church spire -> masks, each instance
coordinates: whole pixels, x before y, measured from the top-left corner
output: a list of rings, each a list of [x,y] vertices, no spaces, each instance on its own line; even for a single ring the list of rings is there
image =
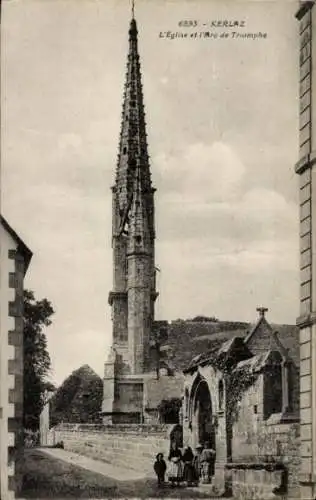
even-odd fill
[[[152,190],[147,143],[147,138],[143,97],[141,70],[138,51],[138,34],[137,25],[134,15],[134,1],[132,4],[132,17],[129,30],[129,49],[127,61],[126,82],[125,80],[121,128],[115,186],[116,191],[118,195],[119,206],[121,217],[126,219],[131,205],[131,199],[133,195],[134,180],[136,171],[136,166],[138,163],[142,173],[141,177],[142,185],[142,190],[148,192]]]
[[[150,248],[150,235],[148,225],[148,218],[146,200],[142,187],[142,173],[139,163],[136,168],[136,171],[134,179],[133,196],[130,210],[129,221],[129,240],[128,244],[127,255],[130,255],[134,253],[147,253]]]

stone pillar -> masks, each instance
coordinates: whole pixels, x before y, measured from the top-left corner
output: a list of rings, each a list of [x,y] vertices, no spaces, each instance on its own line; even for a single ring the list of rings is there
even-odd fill
[[[300,331],[300,410],[301,432],[301,498],[307,500],[314,500],[316,496],[316,205],[316,173],[315,169],[316,157],[316,94],[312,90],[312,82],[316,83],[316,11],[314,7],[315,1],[300,2],[300,7],[296,15],[299,23],[300,68],[299,85],[299,159],[295,169],[299,177],[300,233],[300,315],[297,321]]]
[[[106,363],[105,364],[103,386],[103,390],[102,413],[102,419],[104,424],[112,424],[112,414],[114,409],[115,399],[115,382],[116,384],[115,375],[116,351],[112,348],[110,352]]]

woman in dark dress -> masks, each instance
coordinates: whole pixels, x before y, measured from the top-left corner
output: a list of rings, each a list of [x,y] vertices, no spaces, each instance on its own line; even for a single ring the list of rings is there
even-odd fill
[[[168,470],[168,478],[170,482],[171,482],[173,486],[176,482],[178,486],[183,477],[183,471],[182,454],[175,441],[174,440],[171,444],[170,452],[168,458],[169,465]]]
[[[193,463],[194,456],[191,447],[187,446],[184,451],[183,457],[182,458],[184,465],[184,470],[183,477],[184,475],[184,480],[187,484],[187,486],[191,486],[192,484],[196,483],[197,480]]]

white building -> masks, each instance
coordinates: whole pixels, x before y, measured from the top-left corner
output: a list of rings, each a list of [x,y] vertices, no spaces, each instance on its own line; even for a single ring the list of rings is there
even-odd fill
[[[0,305],[0,461],[1,465],[0,486],[0,498],[7,500],[15,497],[15,490],[18,494],[21,478],[15,470],[15,460],[18,451],[23,442],[23,311],[23,285],[24,277],[32,256],[31,252],[3,217],[0,215],[0,294],[1,298]]]

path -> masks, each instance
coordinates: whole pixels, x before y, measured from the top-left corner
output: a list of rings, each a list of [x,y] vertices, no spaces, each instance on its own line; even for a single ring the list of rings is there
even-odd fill
[[[211,498],[211,492],[209,486],[203,486],[196,488],[188,488],[184,487],[174,488],[167,486],[163,488],[157,488],[156,479],[145,475],[133,470],[128,470],[60,449],[46,449],[26,449],[24,458],[20,465],[24,471],[23,490],[21,495],[23,499],[36,498],[54,499],[69,498],[91,498],[95,499],[106,498],[135,498],[139,499],[154,498]]]
[[[121,482],[122,478],[126,481],[132,481],[145,479],[146,475],[130,469],[123,469],[117,466],[113,466],[112,464],[100,461],[75,453],[61,449],[55,448],[42,448],[41,451],[50,456],[56,459],[62,460],[75,466],[78,466],[91,471],[116,480]]]

